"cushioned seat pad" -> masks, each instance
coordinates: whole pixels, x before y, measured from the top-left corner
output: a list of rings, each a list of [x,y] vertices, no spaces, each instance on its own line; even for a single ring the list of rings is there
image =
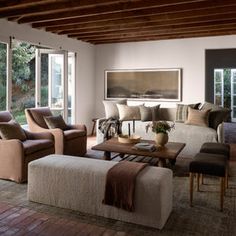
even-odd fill
[[[66,140],[70,140],[78,137],[86,136],[86,132],[81,130],[77,130],[73,129],[74,130],[68,130],[64,131],[64,136]]]
[[[206,153],[199,153],[194,157],[192,162],[190,162],[189,168],[189,172],[196,173],[200,173],[204,174],[209,175],[224,177],[227,163],[227,158],[225,155]]]
[[[53,147],[54,143],[50,140],[42,139],[38,140],[27,140],[23,142],[24,150],[26,155],[39,151],[45,149]]]
[[[229,160],[230,154],[230,146],[228,144],[216,143],[204,143],[201,147],[200,152],[203,153],[204,153],[221,154],[227,156]]]

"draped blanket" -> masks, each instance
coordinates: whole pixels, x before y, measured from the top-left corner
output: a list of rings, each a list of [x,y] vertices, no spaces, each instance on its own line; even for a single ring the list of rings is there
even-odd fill
[[[120,134],[121,132],[121,122],[118,120],[110,118],[105,120],[100,123],[98,129],[102,132],[104,136],[104,140],[106,140],[112,137],[116,134]]]
[[[236,143],[236,123],[234,123],[224,122],[223,124],[224,138],[224,142],[227,143]]]
[[[134,204],[135,184],[137,175],[149,164],[145,163],[141,163],[125,161],[122,161],[113,166],[108,172],[106,178],[105,193],[103,203],[109,205],[115,206],[119,208],[121,208],[128,211],[134,211]]]

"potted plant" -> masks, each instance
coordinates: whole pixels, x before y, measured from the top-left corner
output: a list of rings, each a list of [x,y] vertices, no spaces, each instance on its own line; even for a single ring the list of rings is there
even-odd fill
[[[164,146],[168,141],[168,132],[169,132],[174,128],[174,124],[175,123],[171,124],[165,121],[155,121],[151,123],[149,123],[146,127],[146,133],[150,127],[152,130],[156,135],[155,134],[155,139],[157,146]]]

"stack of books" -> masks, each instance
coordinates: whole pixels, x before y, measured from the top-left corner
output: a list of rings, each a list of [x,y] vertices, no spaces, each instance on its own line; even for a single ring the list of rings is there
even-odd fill
[[[153,144],[142,142],[136,144],[132,147],[135,149],[139,150],[148,151],[152,152],[156,150],[156,146]]]

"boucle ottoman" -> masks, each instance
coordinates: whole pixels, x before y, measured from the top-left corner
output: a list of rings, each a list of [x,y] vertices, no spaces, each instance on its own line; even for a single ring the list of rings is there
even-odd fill
[[[50,155],[43,158],[30,162],[28,170],[28,199],[31,201],[69,209],[114,219],[143,225],[161,229],[167,221],[172,209],[172,170],[158,167],[147,167],[141,171],[136,180],[135,193],[135,212],[129,212],[115,207],[102,204],[105,188],[106,173],[116,162],[60,155]]]

